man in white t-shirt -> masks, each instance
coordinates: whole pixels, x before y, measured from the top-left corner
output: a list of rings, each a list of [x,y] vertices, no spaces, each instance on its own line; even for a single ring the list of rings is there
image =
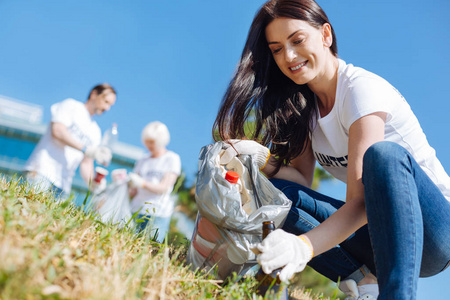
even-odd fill
[[[26,179],[31,183],[37,185],[43,189],[52,188],[57,195],[67,195],[71,191],[72,179],[79,165],[81,176],[87,185],[91,184],[91,189],[98,189],[107,184],[104,180],[99,184],[93,186],[94,160],[101,164],[108,164],[112,156],[111,151],[106,147],[100,146],[101,138],[101,131],[97,123],[94,119],[94,115],[100,115],[109,110],[114,104],[116,100],[116,93],[112,86],[106,83],[95,86],[90,92],[88,99],[85,103],[69,98],[51,106],[51,123],[35,148],[25,165],[24,169]]]
[[[137,162],[134,168],[134,173],[130,173],[130,180],[132,187],[129,194],[133,198],[131,204],[131,209],[133,213],[138,212],[138,218],[145,221],[139,224],[142,231],[150,224],[151,236],[157,235],[156,241],[162,242],[169,229],[170,221],[174,206],[174,198],[170,196],[177,178],[181,172],[181,163],[179,155],[165,148],[170,140],[170,134],[165,124],[157,121],[148,124],[143,130],[142,135],[142,142],[150,152],[149,156],[143,158]]]

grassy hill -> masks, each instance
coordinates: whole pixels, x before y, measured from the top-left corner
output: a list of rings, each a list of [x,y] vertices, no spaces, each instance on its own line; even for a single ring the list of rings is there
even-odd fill
[[[223,283],[194,272],[184,265],[187,243],[174,243],[167,245],[162,245],[136,233],[132,228],[120,228],[111,224],[104,224],[96,220],[94,214],[88,214],[71,204],[71,201],[56,203],[51,193],[38,192],[31,187],[21,184],[16,180],[10,182],[4,177],[0,177],[0,299],[217,299],[259,299],[253,292],[257,283],[253,278],[247,278],[239,282]],[[313,300],[324,298],[317,296],[312,296],[300,289],[291,289],[293,299]]]

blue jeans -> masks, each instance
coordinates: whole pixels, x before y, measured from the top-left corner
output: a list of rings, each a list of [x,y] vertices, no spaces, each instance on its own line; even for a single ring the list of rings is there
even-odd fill
[[[379,142],[370,147],[365,154],[363,164],[363,178],[368,225],[364,226],[338,246],[314,258],[309,264],[314,270],[335,281],[339,275],[342,279],[361,277],[357,270],[363,265],[367,266],[378,278],[380,293],[378,299],[415,299],[419,274],[423,276],[430,276],[439,273],[448,266],[450,259],[450,204],[435,185],[422,170],[407,151],[397,144],[389,142]],[[294,202],[282,229],[295,234],[303,234],[318,225],[341,206],[344,202],[330,198],[294,183],[282,180],[272,179],[272,183]]]
[[[138,230],[143,231],[147,230],[151,238],[156,237],[156,242],[162,243],[165,237],[169,230],[171,217],[159,217],[148,215],[142,214],[138,214],[137,219],[143,220],[143,222],[138,223]]]
[[[426,277],[434,275],[444,270],[450,264],[450,204],[436,186],[407,151],[396,143],[388,142],[379,142],[370,147],[365,153],[363,163],[363,180],[369,231],[373,248],[380,292],[379,299],[415,299],[419,276]]]

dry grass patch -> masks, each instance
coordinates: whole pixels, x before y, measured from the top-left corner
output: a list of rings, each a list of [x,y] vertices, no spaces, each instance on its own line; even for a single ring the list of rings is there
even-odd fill
[[[253,292],[256,282],[251,278],[225,285],[220,282],[194,272],[184,265],[186,245],[162,245],[152,241],[147,237],[135,234],[134,228],[120,228],[116,226],[99,222],[92,213],[87,213],[71,204],[71,200],[64,202],[55,202],[52,194],[39,192],[34,189],[15,180],[9,182],[4,178],[0,178],[0,299],[216,299],[258,299]],[[294,291],[293,298],[312,300],[311,296],[299,291]]]

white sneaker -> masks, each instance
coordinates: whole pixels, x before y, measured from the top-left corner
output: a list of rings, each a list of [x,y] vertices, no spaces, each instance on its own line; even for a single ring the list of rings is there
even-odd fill
[[[348,296],[345,300],[376,300],[379,293],[377,284],[370,284],[358,286],[354,280],[350,279],[339,282],[339,289]]]

